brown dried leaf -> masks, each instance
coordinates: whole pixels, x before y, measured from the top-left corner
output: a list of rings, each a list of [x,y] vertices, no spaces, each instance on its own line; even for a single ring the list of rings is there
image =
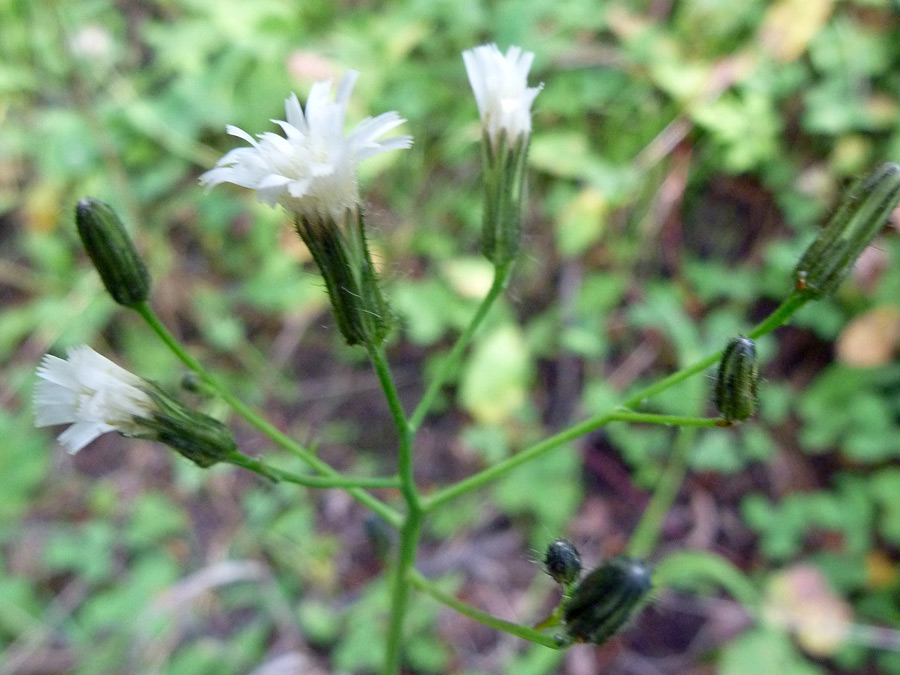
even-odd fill
[[[763,613],[771,623],[783,626],[792,631],[801,647],[811,655],[825,657],[833,654],[849,634],[853,615],[851,606],[830,588],[822,572],[812,565],[799,564],[784,570],[773,577],[768,585]]]
[[[764,18],[758,34],[760,42],[770,55],[782,62],[792,62],[801,56],[807,49],[810,42],[826,23],[833,9],[834,0],[780,0],[769,7]]]
[[[893,306],[884,306],[873,309],[854,319],[844,329],[837,341],[837,357],[840,362],[853,367],[873,367],[883,365],[892,359],[900,339],[900,308]]]

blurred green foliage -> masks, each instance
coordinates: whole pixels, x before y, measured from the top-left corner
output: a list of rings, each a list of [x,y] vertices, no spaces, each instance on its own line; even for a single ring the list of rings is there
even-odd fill
[[[84,195],[107,200],[121,211],[154,277],[154,305],[197,356],[299,439],[321,441],[327,458],[351,470],[388,471],[393,438],[376,423],[352,424],[383,416],[358,353],[339,347],[319,281],[281,213],[261,207],[236,189],[204,194],[195,178],[236,142],[223,133],[227,123],[255,132],[270,131],[287,95],[351,66],[364,71],[351,104],[354,118],[398,109],[416,143],[411,151],[380,156],[362,168],[374,246],[403,328],[392,344],[407,384],[432,368],[446,342],[464,325],[490,278],[476,255],[480,213],[478,123],[459,52],[480,43],[518,44],[536,52],[534,79],[546,85],[536,104],[524,252],[508,297],[489,318],[420,458],[421,475],[438,484],[466,474],[720,346],[762,316],[789,291],[793,262],[848,179],[883,160],[900,161],[900,19],[891,0],[786,0],[649,2],[410,0],[377,2],[10,0],[0,5],[0,358],[4,373],[0,389],[0,548],[0,650],[8,654],[6,673],[59,651],[70,672],[242,673],[286,649],[322,648],[329,668],[368,673],[378,663],[385,588],[355,539],[362,512],[322,495],[266,486],[226,470],[203,473],[144,443],[100,442],[73,461],[30,425],[33,370],[42,353],[88,342],[148,377],[174,386],[181,374],[173,358],[106,298],[73,233],[73,204]],[[762,343],[761,412],[744,428],[699,433],[688,491],[719,481],[724,515],[740,513],[759,546],[727,550],[748,533],[729,531],[713,544],[762,578],[791,561],[814,561],[854,610],[854,621],[900,627],[895,598],[900,590],[900,383],[895,338],[887,358],[867,368],[835,362],[832,348],[848,321],[874,307],[897,306],[900,244],[886,236],[834,299],[803,310],[793,327]],[[595,492],[617,503],[609,483],[573,447],[523,468],[490,490],[435,516],[430,535],[471,547],[467,531],[495,527],[498,513],[526,546],[560,536]],[[814,666],[782,632],[760,627],[718,650],[721,673],[758,672],[763,652],[779,673],[900,671],[898,654],[862,646]],[[474,672],[489,668],[441,632],[436,606],[419,597],[410,615],[409,665],[416,673]],[[613,425],[584,451],[606,453],[644,489],[653,485],[672,442],[669,429]],[[178,617],[147,618],[183,578],[229,559],[265,560],[277,579],[213,586]],[[651,402],[654,411],[687,414],[707,411],[708,383],[697,377]],[[505,652],[504,672],[559,673],[561,655],[536,648]],[[238,435],[253,452],[270,450],[239,424]],[[627,535],[639,515],[619,509],[617,527]],[[304,632],[301,640],[284,627],[280,602]],[[519,586],[531,606],[550,586]],[[197,398],[214,415],[225,410]]]

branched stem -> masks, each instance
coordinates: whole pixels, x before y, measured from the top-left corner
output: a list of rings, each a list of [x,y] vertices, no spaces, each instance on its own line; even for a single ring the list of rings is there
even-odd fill
[[[493,283],[491,287],[479,306],[466,328],[459,337],[448,355],[444,359],[438,371],[429,384],[427,389],[421,400],[409,419],[409,425],[413,432],[417,430],[434,403],[435,399],[441,388],[456,369],[463,352],[469,343],[490,309],[507,285],[512,265],[512,261],[495,267]]]
[[[441,590],[434,584],[412,569],[407,576],[409,583],[442,604],[448,606],[467,617],[492,628],[508,633],[537,644],[554,649],[560,649],[560,644],[555,638],[530,627],[514,623],[501,619],[476,608]]]
[[[400,477],[353,477],[341,476],[337,477],[313,476],[294,473],[271,465],[261,460],[255,459],[239,453],[234,453],[228,458],[227,462],[254,472],[275,482],[284,481],[311,488],[366,488],[370,489],[389,488],[400,488]]]
[[[627,411],[615,411],[593,417],[529,447],[506,459],[482,471],[434,493],[425,500],[425,510],[429,512],[443,504],[470,491],[482,486],[508,473],[518,466],[533,460],[547,452],[576,438],[615,421],[623,421],[685,426],[716,427],[722,423],[721,418],[700,418],[650,414]]]
[[[201,379],[203,383],[253,426],[281,447],[300,458],[321,475],[334,479],[344,478],[339,472],[301,446],[275,427],[258,413],[234,396],[210,374],[187,352],[169,332],[147,302],[134,306],[135,310],[174,354],[180,360]],[[397,528],[401,525],[403,518],[401,514],[374,496],[357,487],[347,488],[347,493]]]
[[[634,409],[639,406],[645,401],[655,395],[679,383],[717,363],[721,357],[722,349],[694,363],[651,385],[631,396],[622,403],[622,407]],[[748,337],[755,339],[769,333],[787,322],[793,314],[807,302],[809,298],[796,293],[787,298],[777,309],[748,333]]]
[[[430,512],[442,504],[501,477],[521,465],[533,460],[552,449],[614,421],[652,422],[682,426],[721,426],[722,420],[644,414],[625,410],[637,407],[647,399],[673,386],[715,364],[721,356],[721,350],[645,388],[626,399],[617,410],[592,417],[523,450],[509,458],[461,481],[438,491],[425,500],[425,510]],[[796,293],[786,300],[769,316],[747,334],[752,338],[757,338],[768,333],[787,322],[791,315],[807,302],[808,298]]]

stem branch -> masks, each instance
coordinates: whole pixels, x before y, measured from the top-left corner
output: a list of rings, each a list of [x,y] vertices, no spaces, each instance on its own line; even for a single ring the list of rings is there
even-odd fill
[[[560,649],[560,645],[555,638],[532,628],[501,619],[476,608],[441,590],[434,584],[415,571],[410,571],[408,578],[409,583],[442,604],[448,606],[467,617],[492,628],[511,634],[534,643],[555,649]]]
[[[456,368],[464,350],[469,343],[491,307],[505,288],[511,271],[512,261],[495,267],[493,282],[487,294],[482,301],[468,325],[459,337],[448,355],[444,359],[438,371],[429,384],[425,393],[410,418],[409,423],[410,428],[415,432],[419,427],[432,406],[441,388]]]
[[[622,408],[634,408],[640,405],[647,399],[669,388],[715,364],[721,358],[721,350],[645,388],[626,399],[616,410],[587,419],[519,452],[515,455],[461,481],[438,491],[425,500],[425,510],[430,511],[459,496],[484,485],[506,474],[515,468],[536,458],[548,451],[614,421],[650,422],[680,426],[693,426],[712,427],[722,425],[722,420],[647,414],[627,411]],[[786,300],[770,315],[748,333],[750,338],[757,338],[768,333],[787,322],[790,317],[809,300],[796,292]]]
[[[284,449],[299,457],[320,475],[335,479],[343,477],[339,472],[301,446],[275,427],[258,413],[237,398],[211,375],[187,352],[169,332],[146,301],[135,306],[135,310],[174,354],[180,360],[200,378],[203,383],[253,426]],[[357,487],[347,489],[348,494],[362,504],[369,508],[394,526],[399,527],[403,520],[402,515],[374,496]]]

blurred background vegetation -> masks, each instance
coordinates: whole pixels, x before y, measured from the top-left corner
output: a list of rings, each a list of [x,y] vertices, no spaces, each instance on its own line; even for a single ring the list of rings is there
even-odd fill
[[[392,471],[394,438],[389,414],[361,351],[342,347],[314,268],[282,212],[257,205],[248,190],[200,190],[196,177],[239,142],[223,133],[228,122],[255,133],[272,130],[287,95],[353,66],[363,72],[351,103],[353,119],[397,109],[416,141],[412,151],[379,156],[362,166],[372,240],[401,325],[389,348],[403,396],[412,404],[437,356],[465,323],[490,282],[490,268],[477,254],[480,211],[479,124],[459,52],[481,43],[517,44],[537,53],[531,81],[546,84],[535,105],[525,249],[508,294],[479,335],[468,362],[420,436],[415,468],[423,487],[447,483],[620,399],[622,394],[716,348],[766,315],[790,290],[792,265],[848,181],[884,160],[900,161],[900,14],[891,0],[450,1],[6,0],[0,6],[0,549],[0,673],[365,673],[379,662],[386,595],[374,538],[380,525],[339,491],[315,492],[268,484],[227,466],[202,472],[157,445],[106,435],[73,459],[32,423],[34,369],[43,353],[86,342],[133,371],[175,388],[183,370],[137,319],[109,301],[78,243],[71,216],[79,197],[101,197],[119,209],[154,275],[153,305],[192,352],[280,426],[343,470],[381,475]],[[662,594],[620,640],[558,654],[488,630],[418,597],[410,614],[410,673],[727,673],[900,673],[900,362],[900,237],[889,232],[867,251],[835,299],[813,304],[760,345],[765,380],[759,417],[741,428],[697,433],[690,476],[664,530],[663,550],[715,550],[755,577],[774,608],[825,622],[791,636],[774,622],[755,627],[727,597]],[[567,534],[590,565],[620,550],[645,505],[674,437],[666,428],[611,426],[459,502],[432,518],[418,566],[478,606],[513,620],[536,623],[555,601],[553,584],[533,563],[548,540]],[[661,412],[708,414],[709,382],[698,377],[652,403]],[[232,418],[241,447],[251,454],[276,452],[263,438]],[[186,392],[187,400],[224,419],[229,413],[220,403]],[[848,621],[853,629],[834,639],[827,627]]]

